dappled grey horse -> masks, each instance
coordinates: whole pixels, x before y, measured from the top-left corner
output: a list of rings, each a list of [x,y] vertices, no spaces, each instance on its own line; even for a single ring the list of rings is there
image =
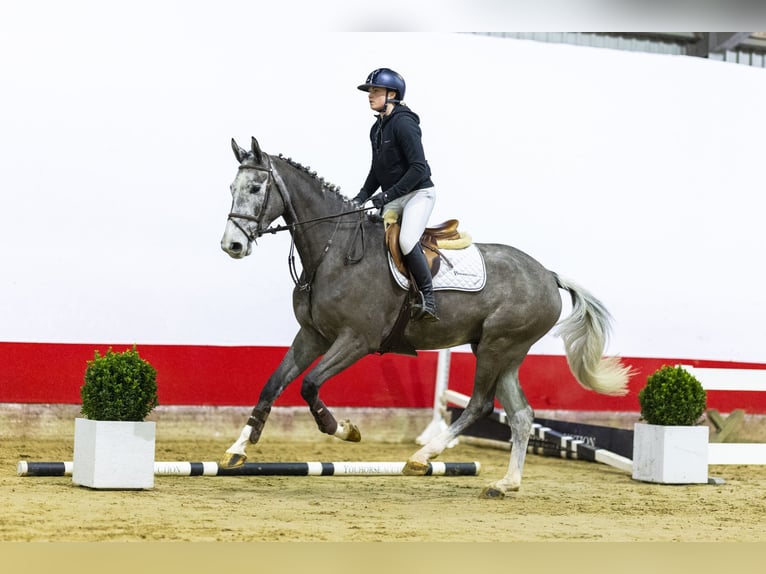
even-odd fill
[[[624,395],[630,373],[617,357],[603,357],[610,318],[602,304],[584,289],[556,275],[524,253],[508,245],[476,244],[484,259],[487,276],[485,287],[479,292],[440,291],[436,294],[440,317],[437,323],[399,321],[409,295],[391,277],[384,245],[384,226],[307,168],[290,159],[263,153],[254,137],[248,151],[231,142],[239,168],[230,190],[234,199],[220,246],[234,259],[250,255],[253,242],[266,233],[288,230],[303,268],[299,275],[294,265],[289,266],[294,278],[293,307],[300,328],[284,358],[260,392],[259,399],[240,435],[221,460],[222,467],[237,467],[246,461],[246,444],[258,442],[275,399],[320,356],[321,360],[304,376],[300,392],[321,431],[347,441],[362,440],[358,428],[348,420],[338,422],[318,394],[323,383],[370,353],[411,348],[430,351],[469,343],[476,358],[475,378],[470,403],[459,418],[410,457],[402,471],[409,475],[426,474],[429,460],[439,455],[455,437],[479,418],[491,412],[496,397],[507,414],[512,434],[512,447],[507,475],[484,488],[481,497],[498,498],[519,488],[534,414],[519,384],[518,371],[531,346],[555,326],[562,310],[559,288],[570,292],[573,311],[559,326],[570,368],[580,385],[602,394]],[[287,225],[269,227],[280,216]]]

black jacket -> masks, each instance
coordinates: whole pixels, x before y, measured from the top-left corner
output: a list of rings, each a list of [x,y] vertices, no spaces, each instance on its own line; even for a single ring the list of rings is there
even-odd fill
[[[433,187],[433,183],[430,178],[431,173],[422,146],[418,115],[404,105],[396,105],[390,115],[383,117],[379,116],[369,133],[372,147],[372,162],[370,171],[360,192],[355,199],[361,203],[371,196],[379,187],[383,190],[385,203],[418,189]]]

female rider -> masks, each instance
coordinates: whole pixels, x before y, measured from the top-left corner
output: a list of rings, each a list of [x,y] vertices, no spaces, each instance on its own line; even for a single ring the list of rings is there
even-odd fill
[[[372,164],[364,184],[354,200],[361,205],[370,198],[376,208],[387,211],[392,210],[400,216],[401,224],[399,243],[407,265],[421,294],[421,302],[413,307],[413,318],[417,320],[438,321],[430,271],[419,241],[435,204],[434,184],[430,178],[431,173],[423,149],[418,116],[404,104],[405,82],[401,75],[388,68],[379,68],[370,73],[365,82],[357,89],[367,92],[370,108],[378,114],[369,133],[372,146]],[[379,187],[382,193],[373,195]]]

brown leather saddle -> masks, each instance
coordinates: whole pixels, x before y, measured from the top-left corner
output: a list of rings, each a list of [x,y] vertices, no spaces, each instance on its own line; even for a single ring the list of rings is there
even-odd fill
[[[427,259],[432,277],[438,273],[441,263],[441,249],[458,249],[467,247],[471,242],[470,236],[457,230],[460,222],[456,219],[451,219],[431,227],[427,227],[421,237],[420,242]],[[400,224],[397,215],[390,211],[384,214],[385,234],[386,245],[398,270],[405,276],[409,275],[399,243]]]

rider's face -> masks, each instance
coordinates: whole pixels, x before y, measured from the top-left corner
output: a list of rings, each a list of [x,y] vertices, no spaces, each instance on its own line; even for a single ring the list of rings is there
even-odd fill
[[[381,87],[371,87],[368,93],[368,100],[371,109],[377,112],[382,112],[385,110],[386,102],[386,89]],[[389,99],[395,98],[395,92],[388,90]]]

